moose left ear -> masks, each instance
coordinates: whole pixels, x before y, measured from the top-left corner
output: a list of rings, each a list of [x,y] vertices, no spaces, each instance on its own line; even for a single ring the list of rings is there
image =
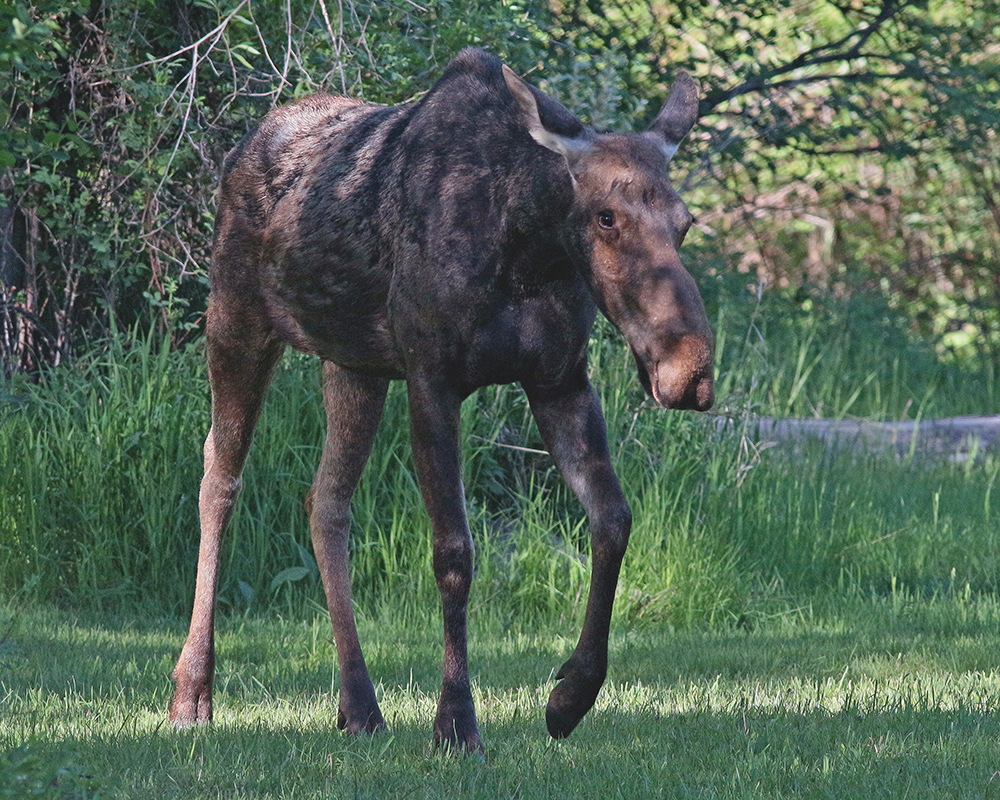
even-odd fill
[[[506,84],[520,109],[524,123],[529,133],[538,144],[565,157],[570,165],[589,148],[593,132],[561,104],[525,82],[504,64],[502,70]]]
[[[670,95],[661,110],[645,135],[655,139],[656,143],[664,153],[668,161],[673,157],[682,141],[696,123],[698,116],[698,84],[690,75],[682,71],[675,78]],[[655,138],[649,134],[658,134]]]

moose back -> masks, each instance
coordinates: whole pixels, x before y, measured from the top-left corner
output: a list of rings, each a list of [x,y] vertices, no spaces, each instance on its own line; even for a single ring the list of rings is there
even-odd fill
[[[460,53],[420,101],[391,108],[321,93],[270,112],[226,158],[219,197],[206,334],[213,407],[199,500],[201,532],[196,590],[189,634],[173,674],[176,687],[169,718],[178,726],[211,721],[214,666],[214,613],[220,546],[241,483],[241,472],[271,373],[286,344],[321,358],[327,431],[320,464],[307,500],[312,539],[331,615],[340,671],[338,726],[353,734],[385,727],[357,637],[348,565],[350,501],[371,448],[390,380],[407,381],[413,457],[433,536],[433,568],[442,599],[444,638],[443,684],[433,730],[434,742],[473,751],[481,749],[467,666],[466,613],[474,560],[460,471],[460,404],[478,386],[520,382],[547,447],[587,513],[592,537],[592,578],[582,633],[549,698],[545,721],[552,737],[566,737],[592,706],[606,675],[609,626],[620,565],[629,537],[632,516],[611,465],[601,409],[587,378],[586,345],[598,309],[621,331],[632,349],[642,385],[663,407],[705,410],[713,404],[713,341],[700,295],[677,253],[693,218],[668,180],[668,162],[697,119],[697,85],[682,72],[650,130],[636,134],[599,133],[485,52],[469,49]]]

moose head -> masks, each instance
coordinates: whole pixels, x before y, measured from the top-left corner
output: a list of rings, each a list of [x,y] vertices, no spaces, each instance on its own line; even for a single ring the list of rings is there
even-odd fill
[[[649,130],[639,134],[599,133],[584,125],[562,105],[520,79],[508,66],[503,67],[504,78],[522,113],[528,132],[538,144],[564,157],[575,193],[574,206],[563,227],[564,244],[585,272],[599,308],[624,335],[633,352],[643,387],[662,407],[705,411],[714,403],[713,340],[698,287],[681,263],[678,250],[694,219],[668,178],[668,164],[697,119],[698,85],[687,73],[679,73],[668,98]]]

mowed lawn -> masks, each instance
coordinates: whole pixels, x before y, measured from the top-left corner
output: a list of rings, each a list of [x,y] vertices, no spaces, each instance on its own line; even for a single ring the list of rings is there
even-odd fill
[[[557,798],[1000,797],[1000,604],[995,597],[945,591],[919,599],[902,592],[870,597],[851,592],[738,624],[682,633],[648,627],[614,632],[609,681],[594,710],[567,741],[553,742],[545,732],[543,710],[552,675],[574,643],[575,621],[529,630],[482,607],[472,620],[472,671],[486,753],[484,761],[434,752],[429,739],[441,667],[439,625],[431,608],[423,618],[362,619],[362,634],[390,733],[373,738],[349,739],[335,729],[335,652],[323,613],[301,622],[260,615],[221,622],[214,726],[177,732],[166,723],[170,672],[186,632],[184,620],[74,615],[49,609],[3,609],[0,654],[0,797],[257,798]]]

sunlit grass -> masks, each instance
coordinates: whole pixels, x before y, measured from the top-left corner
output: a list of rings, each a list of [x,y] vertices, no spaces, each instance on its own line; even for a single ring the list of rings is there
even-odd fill
[[[429,744],[441,658],[434,611],[402,624],[392,618],[362,619],[361,629],[390,734],[351,740],[335,730],[335,658],[323,615],[299,621],[252,619],[227,621],[220,632],[215,725],[181,733],[165,725],[169,673],[184,632],[181,620],[74,616],[49,610],[2,613],[9,635],[0,649],[0,749],[0,791],[12,786],[18,758],[38,775],[47,763],[75,769],[57,797],[193,797],[247,798],[374,797],[722,797],[885,796],[992,797],[1000,747],[1000,680],[995,655],[1000,644],[1000,605],[993,599],[848,596],[829,607],[814,605],[760,620],[754,628],[682,632],[618,630],[612,641],[611,674],[597,705],[567,742],[552,742],[544,731],[543,708],[553,672],[571,644],[571,631],[554,625],[506,630],[487,614],[472,628],[473,685],[487,752],[485,760],[445,758]]]

